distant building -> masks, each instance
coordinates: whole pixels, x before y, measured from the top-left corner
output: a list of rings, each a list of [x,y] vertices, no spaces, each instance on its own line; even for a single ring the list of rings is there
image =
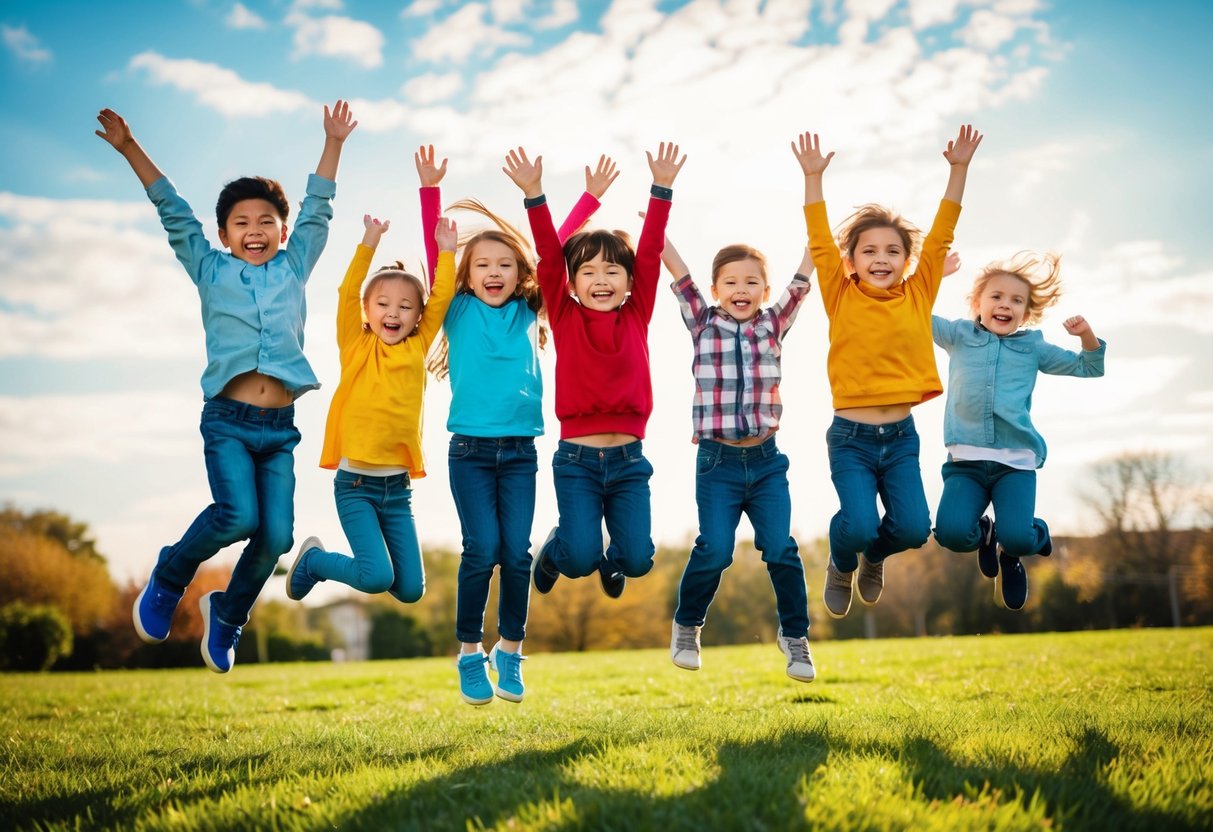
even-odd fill
[[[339,645],[332,650],[332,661],[364,661],[370,659],[370,638],[371,626],[369,610],[365,603],[350,599],[343,599],[315,609],[312,615],[323,616],[336,634]]]

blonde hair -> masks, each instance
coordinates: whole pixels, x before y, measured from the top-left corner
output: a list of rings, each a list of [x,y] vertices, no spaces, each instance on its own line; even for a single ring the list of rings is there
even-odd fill
[[[870,203],[860,207],[841,224],[837,233],[837,241],[840,249],[846,258],[853,262],[855,249],[862,234],[867,231],[880,228],[888,228],[893,230],[899,235],[906,250],[907,269],[912,261],[916,260],[920,253],[923,234],[921,230],[895,212],[878,204]]]
[[[424,281],[406,270],[403,263],[398,260],[392,265],[379,268],[364,285],[362,296],[362,301],[364,313],[374,290],[382,283],[391,280],[399,280],[413,287],[416,292],[420,308],[423,313],[427,300]],[[369,323],[364,321],[363,326],[364,330],[369,330]],[[411,331],[406,337],[412,336]]]
[[[996,276],[1003,275],[1019,279],[1028,287],[1028,302],[1022,326],[1030,326],[1039,322],[1043,316],[1044,311],[1058,302],[1062,293],[1060,273],[1060,255],[1053,252],[1038,253],[1030,251],[1021,251],[1008,260],[995,261],[986,265],[976,278],[968,298],[972,312],[976,313],[981,296],[990,280]]]
[[[452,204],[446,210],[464,210],[479,214],[493,222],[496,227],[461,235],[457,248],[460,254],[455,277],[455,293],[469,292],[471,255],[479,241],[493,241],[506,245],[512,252],[517,260],[518,281],[512,297],[522,298],[541,320],[546,318],[541,290],[537,279],[535,259],[525,237],[512,225],[492,212],[482,203],[474,199],[463,199]],[[449,376],[449,344],[444,330],[443,336],[427,364],[427,368],[438,380]],[[538,337],[540,350],[547,344],[547,329],[540,323]]]

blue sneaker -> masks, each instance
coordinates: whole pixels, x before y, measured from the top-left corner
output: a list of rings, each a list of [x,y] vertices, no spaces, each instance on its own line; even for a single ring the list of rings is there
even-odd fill
[[[559,577],[560,573],[547,554],[548,549],[555,539],[558,529],[554,527],[540,548],[539,553],[535,560],[533,579],[536,590],[543,595],[550,592]]]
[[[995,524],[993,520],[984,514],[979,520],[979,526],[981,530],[981,535],[977,549],[979,569],[986,578],[996,578],[999,573],[999,564]]]
[[[139,637],[144,641],[150,643],[163,642],[168,636],[172,619],[183,593],[171,591],[156,581],[154,577],[149,576],[148,582],[135,600],[133,607],[133,623]]]
[[[526,657],[519,652],[511,652],[499,649],[499,645],[495,645],[489,655],[490,666],[498,675],[496,690],[496,696],[512,702],[521,702],[525,691],[521,671],[521,663]]]
[[[214,608],[213,596],[221,596],[223,592],[213,591],[201,596],[200,608],[204,624],[204,631],[201,644],[201,653],[205,663],[214,672],[225,673],[231,670],[235,660],[235,650],[240,638],[242,627],[228,624],[220,620]]]
[[[302,543],[287,575],[286,593],[288,598],[296,601],[301,600],[308,594],[319,580],[311,575],[307,568],[307,554],[312,549],[324,550],[323,544],[316,536],[309,536]]]
[[[1018,611],[1022,609],[1026,602],[1028,594],[1028,583],[1025,570],[1020,558],[1010,556],[1000,550],[998,557],[1000,569],[996,586],[1004,605],[1009,609]]]
[[[492,703],[494,691],[487,674],[486,669],[489,659],[483,652],[479,652],[460,655],[458,659],[458,669],[460,680],[460,692],[464,701],[471,705],[480,706]]]

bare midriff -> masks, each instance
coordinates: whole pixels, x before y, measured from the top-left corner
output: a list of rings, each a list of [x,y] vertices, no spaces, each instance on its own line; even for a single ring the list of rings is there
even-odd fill
[[[225,386],[219,395],[225,398],[263,408],[276,408],[288,406],[293,403],[293,397],[280,380],[263,374],[255,370],[251,370],[233,377]]]
[[[568,438],[564,440],[573,444],[599,448],[623,446],[640,440],[635,436],[630,434],[614,432],[590,434]]]
[[[749,437],[737,440],[725,439],[718,439],[712,440],[723,444],[736,447],[750,447],[762,444],[776,432],[773,430],[756,437]]]
[[[908,402],[889,405],[849,408],[835,410],[836,416],[858,423],[872,425],[881,425],[901,421],[911,414],[911,406]]]

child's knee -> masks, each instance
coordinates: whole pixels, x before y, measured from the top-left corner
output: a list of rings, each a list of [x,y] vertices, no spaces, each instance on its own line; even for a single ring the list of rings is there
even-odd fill
[[[626,577],[640,577],[648,573],[652,569],[655,547],[650,538],[643,541],[629,541],[621,545],[616,545],[613,557]]]
[[[1014,557],[1023,557],[1037,554],[1037,538],[1034,529],[1030,526],[1018,529],[1014,528],[1004,529],[1001,525],[996,527],[997,542],[1007,555]]]
[[[419,582],[413,582],[403,583],[397,586],[392,587],[388,590],[393,597],[402,603],[409,604],[415,603],[421,600],[425,592],[425,585],[423,580]]]

